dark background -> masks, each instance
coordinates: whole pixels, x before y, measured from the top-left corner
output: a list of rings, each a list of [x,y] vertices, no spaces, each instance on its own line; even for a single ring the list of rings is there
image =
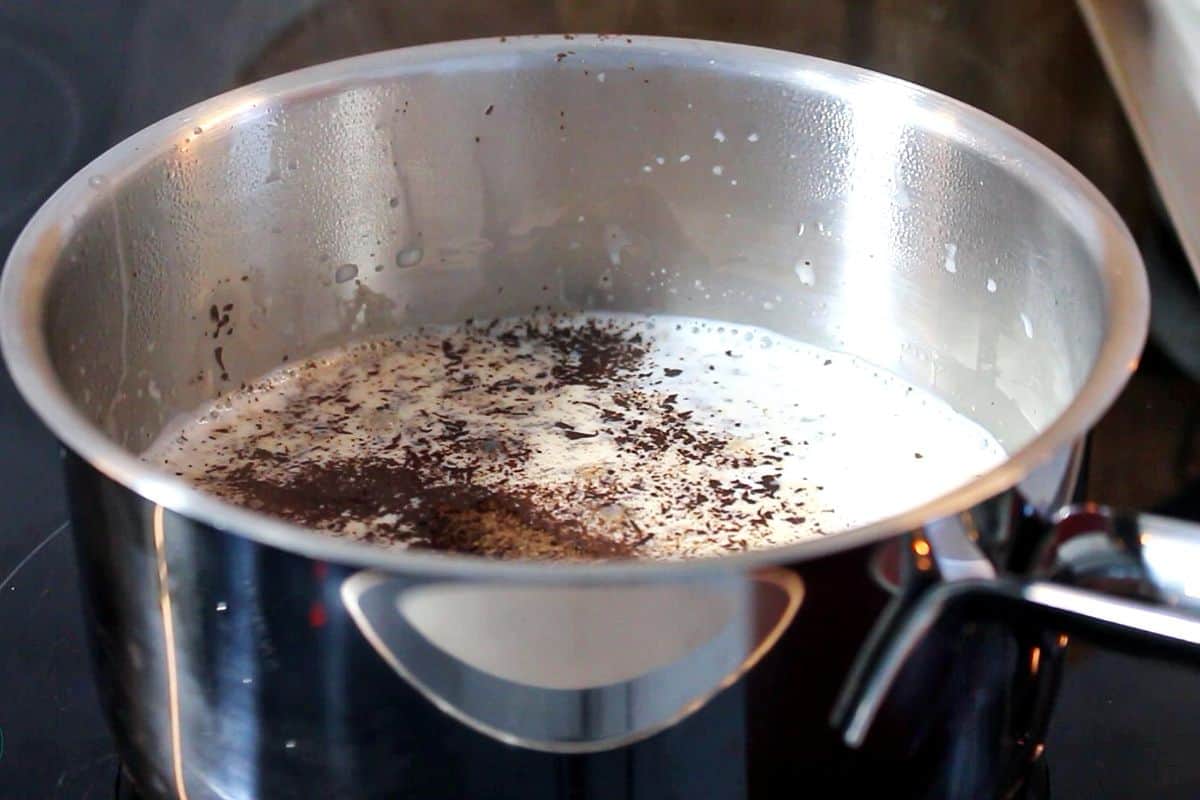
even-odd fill
[[[0,252],[6,252],[26,219],[58,184],[113,142],[178,108],[247,80],[354,53],[422,42],[487,35],[574,30],[667,34],[743,41],[837,58],[917,81],[966,100],[1020,126],[1074,162],[1108,195],[1129,223],[1147,258],[1155,298],[1153,341],[1134,380],[1091,437],[1090,494],[1103,501],[1198,515],[1195,481],[1200,477],[1200,299],[1073,3],[1024,0],[1002,3],[902,1],[762,2],[743,7],[715,0],[613,0],[513,0],[500,4],[478,0],[420,3],[385,0],[214,0],[210,2],[97,0],[78,3],[0,0],[0,98],[9,106],[0,133]],[[0,798],[112,798],[118,764],[92,692],[83,640],[56,445],[18,398],[5,372],[0,374],[0,665]],[[1200,733],[1200,674],[1098,651],[1073,643],[1056,718],[1047,744],[1054,798],[1200,798],[1200,764],[1193,742]]]

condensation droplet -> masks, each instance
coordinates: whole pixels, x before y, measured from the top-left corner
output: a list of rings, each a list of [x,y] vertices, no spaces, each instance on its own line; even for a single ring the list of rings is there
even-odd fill
[[[599,72],[596,77],[597,81],[601,83],[604,83],[606,79],[606,74],[603,72]]]
[[[203,129],[198,126],[193,128],[193,134],[196,135],[200,135],[203,133]]]
[[[1020,312],[1019,314],[1024,330],[1026,337],[1032,339],[1033,337],[1033,330],[1031,321],[1025,312]]]
[[[679,157],[679,163],[685,163],[691,160],[691,156],[688,154],[684,154]]]
[[[653,167],[649,165],[643,165],[642,167],[642,171],[648,173],[652,172],[653,171]]]
[[[215,607],[217,612],[226,612],[228,609],[228,604],[224,601],[217,602]]]
[[[759,141],[759,135],[755,132],[751,132],[747,137],[747,141],[753,143]]]
[[[997,284],[995,280],[989,277],[986,282],[986,288],[989,293],[995,293],[997,290]]]
[[[811,264],[806,261],[802,260],[795,263],[794,268],[794,272],[802,284],[807,286],[811,286],[815,285],[815,272]]]
[[[604,233],[604,242],[611,264],[615,266],[621,265],[621,250],[631,245],[633,241],[619,225],[610,224],[605,226]]]
[[[720,129],[716,129],[713,135],[713,139],[720,143],[725,142],[727,137],[724,132]]]
[[[712,174],[719,176],[723,174],[723,165],[714,165],[712,168]]]
[[[655,159],[656,163],[660,165],[664,165],[665,163],[665,158],[662,156],[656,156]]]
[[[357,277],[359,271],[357,265],[348,263],[340,266],[335,270],[334,278],[336,283],[344,283]]]
[[[945,256],[944,267],[946,271],[953,274],[957,272],[956,259],[957,245],[953,243],[947,243],[945,246]]]
[[[107,183],[107,178],[102,175],[94,175],[88,179],[88,184],[93,188],[99,188],[103,186]]]
[[[420,263],[423,257],[423,249],[420,247],[410,247],[398,252],[396,258],[396,263],[398,267],[405,268],[413,267]]]

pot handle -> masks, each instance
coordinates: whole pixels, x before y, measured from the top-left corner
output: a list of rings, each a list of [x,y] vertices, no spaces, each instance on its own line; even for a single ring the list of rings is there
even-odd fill
[[[422,580],[369,570],[353,573],[340,586],[344,606],[365,639],[398,675],[439,710],[474,730],[510,745],[557,754],[580,754],[607,751],[639,741],[696,712],[755,665],[786,631],[804,599],[803,582],[790,570],[770,569],[752,574],[720,574],[675,581],[575,584]]]
[[[1051,520],[1049,530],[1035,558],[1031,577],[972,577],[933,583],[911,600],[906,611],[885,616],[885,628],[876,631],[836,703],[832,721],[849,747],[860,747],[905,666],[938,624],[994,619],[1024,623],[1065,634],[1083,634],[1102,645],[1136,655],[1153,656],[1200,665],[1200,524],[1090,504],[1066,508]],[[936,571],[938,562],[934,542],[917,534],[915,550],[931,557],[918,559],[917,570]]]

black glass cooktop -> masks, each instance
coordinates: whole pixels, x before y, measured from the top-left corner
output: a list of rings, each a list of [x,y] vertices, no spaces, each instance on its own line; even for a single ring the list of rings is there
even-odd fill
[[[216,1],[203,5],[203,20],[196,19],[198,6],[180,1],[72,3],[70,15],[36,0],[0,3],[0,94],[15,111],[0,129],[0,251],[6,252],[24,220],[54,187],[118,136],[231,81],[239,56],[306,3]],[[56,444],[18,398],[6,373],[0,372],[0,594],[0,799],[125,797],[118,759],[97,706],[82,629],[75,566],[61,485]],[[1200,673],[1097,651],[1073,644],[1048,744],[1051,796],[1058,798],[1200,798],[1200,760],[1193,755],[1200,732]],[[1125,416],[1100,428],[1093,441],[1095,479],[1153,471],[1156,459],[1178,465],[1196,456],[1189,449],[1194,425],[1163,411],[1197,396],[1194,384],[1162,356],[1149,358],[1114,414]],[[174,64],[154,68],[155,81],[130,82],[127,70],[145,68],[169,40],[182,57]],[[1175,484],[1169,510],[1200,517],[1200,491]],[[225,47],[213,47],[207,61],[194,59],[230,20],[239,23]],[[1131,441],[1126,432],[1130,425],[1143,426]]]

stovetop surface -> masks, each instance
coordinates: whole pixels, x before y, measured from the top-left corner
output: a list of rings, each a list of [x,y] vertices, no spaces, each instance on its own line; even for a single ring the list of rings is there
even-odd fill
[[[56,444],[18,397],[6,373],[0,370],[0,539],[0,798],[109,798],[122,796],[118,759],[100,713],[91,680]],[[36,0],[24,0],[0,6],[0,92],[20,114],[0,131],[0,251],[6,252],[21,225],[48,192],[121,134],[221,87],[232,76],[237,53],[224,53],[203,76],[180,69],[173,95],[170,69],[151,93],[124,92],[119,57],[143,26],[150,3],[113,0],[67,15],[54,14]],[[1193,744],[1200,735],[1200,677],[1188,670],[1073,645],[1048,743],[1053,798],[1192,798],[1200,796],[1200,763]],[[1200,493],[1186,487],[1200,472],[1192,410],[1200,407],[1200,387],[1154,351],[1092,440],[1092,491],[1101,499],[1137,504],[1168,503],[1169,511],[1200,517]],[[212,20],[226,9],[244,15],[246,3],[224,0],[204,6]],[[168,18],[188,4],[163,0],[151,12]],[[264,2],[258,16],[265,19],[281,4]]]

